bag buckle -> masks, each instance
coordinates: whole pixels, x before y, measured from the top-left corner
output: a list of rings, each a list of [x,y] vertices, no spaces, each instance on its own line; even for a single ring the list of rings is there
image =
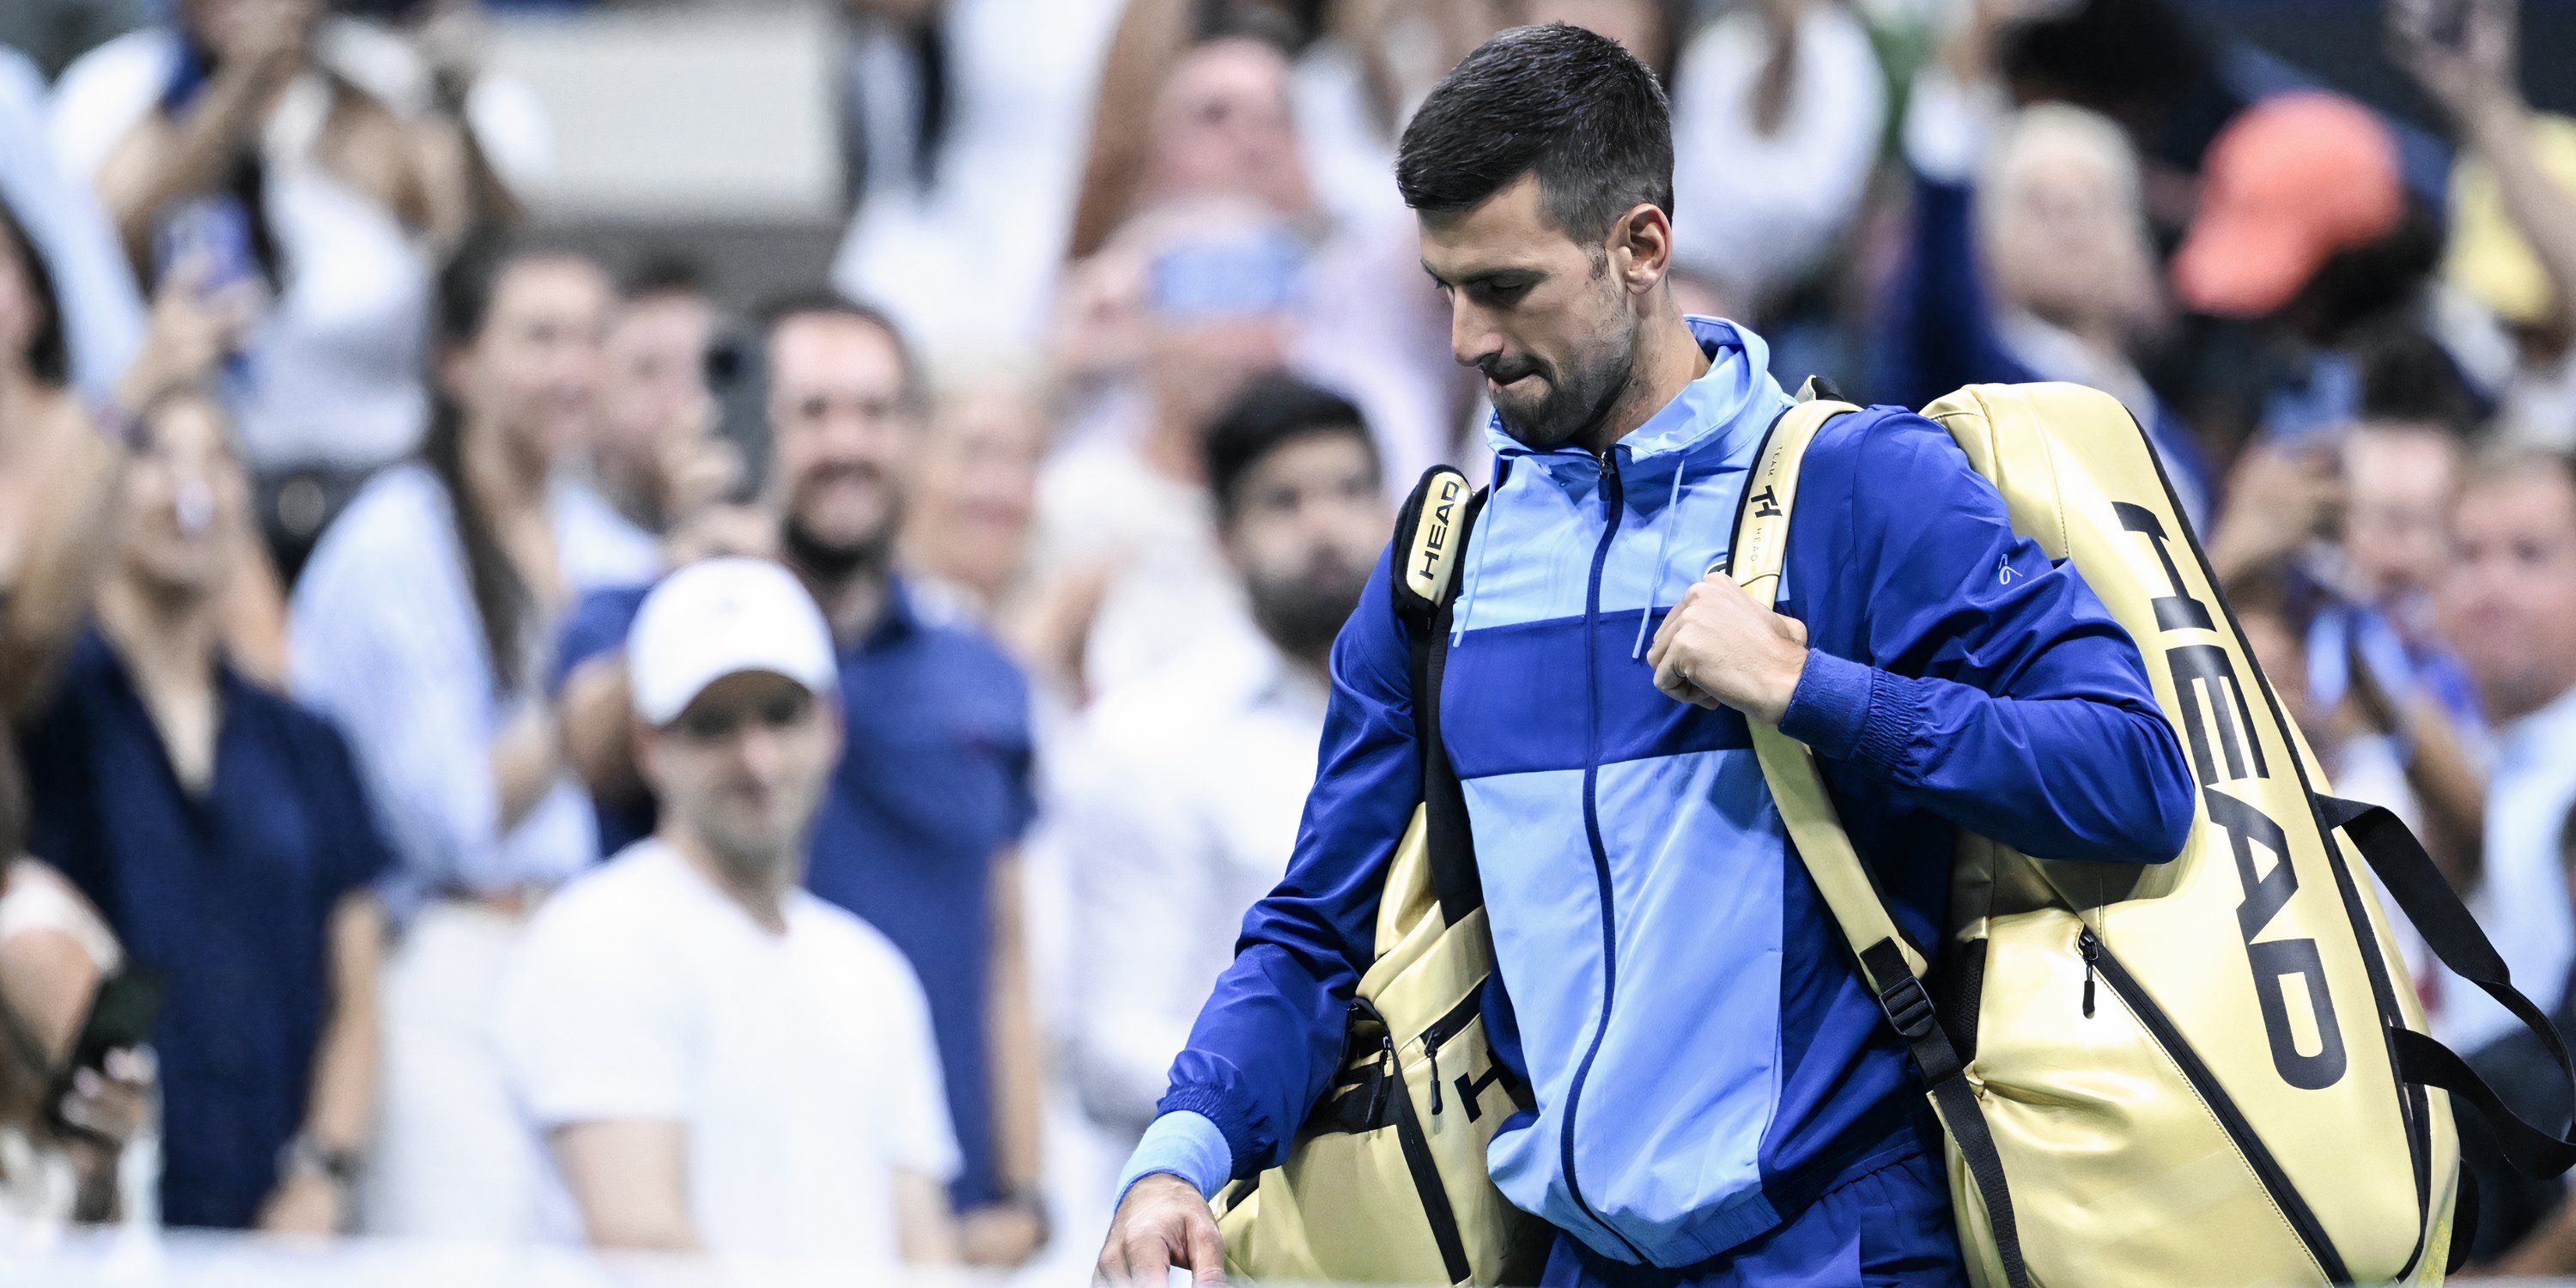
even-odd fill
[[[1919,1041],[1931,1033],[1935,1024],[1934,1006],[1922,981],[1908,973],[1881,990],[1877,994],[1883,1010],[1899,1033],[1910,1041]]]

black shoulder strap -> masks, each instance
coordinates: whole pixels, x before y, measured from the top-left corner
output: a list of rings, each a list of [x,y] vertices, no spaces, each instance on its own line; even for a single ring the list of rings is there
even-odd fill
[[[1434,885],[1445,920],[1454,924],[1483,903],[1463,792],[1441,737],[1440,710],[1452,616],[1473,526],[1488,493],[1482,489],[1469,490],[1462,473],[1440,465],[1426,472],[1401,512],[1394,535],[1393,556],[1397,562],[1390,585],[1399,617],[1407,629],[1411,653],[1417,742],[1421,755],[1426,842]],[[1426,559],[1433,561],[1437,574],[1426,579],[1415,575]]]
[[[2519,1115],[2458,1055],[2425,1034],[2398,1028],[2391,1036],[2401,1079],[2443,1089],[2480,1110],[2508,1161],[2527,1175],[2543,1178],[2560,1175],[2576,1164],[2576,1141],[2567,1140],[2567,1125],[2576,1112],[2576,1070],[2551,1018],[2511,984],[2505,962],[2409,828],[2385,807],[2320,794],[2316,799],[2325,822],[2346,834],[2441,963],[2497,1000],[2539,1039],[2569,1087],[2566,1112],[2552,1108],[2548,1124],[2534,1124]]]

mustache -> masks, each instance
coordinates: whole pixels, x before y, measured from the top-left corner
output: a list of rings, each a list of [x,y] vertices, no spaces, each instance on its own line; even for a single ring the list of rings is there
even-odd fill
[[[821,465],[803,474],[797,481],[799,489],[845,481],[861,482],[882,485],[889,481],[889,471],[873,463],[850,461]]]

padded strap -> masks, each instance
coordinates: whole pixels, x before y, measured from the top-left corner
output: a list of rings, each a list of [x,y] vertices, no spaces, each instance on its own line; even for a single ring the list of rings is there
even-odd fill
[[[2000,1154],[1957,1050],[1939,1021],[1923,979],[1927,957],[1896,925],[1888,905],[1841,824],[1811,751],[1772,726],[1748,721],[1759,764],[1795,849],[1861,964],[1866,981],[1910,1052],[1930,1091],[1934,1107],[1974,1179],[2009,1288],[2030,1288],[2009,1187]],[[1817,433],[1836,416],[1859,410],[1847,403],[1813,396],[1782,413],[1767,434],[1739,505],[1728,573],[1758,599],[1776,601],[1802,457]]]
[[[2545,1012],[2511,984],[2506,963],[2408,827],[2383,806],[2320,794],[2314,798],[2324,821],[2347,836],[2441,962],[2506,1007],[2542,1043],[2568,1084],[2568,1112],[2556,1117],[2561,1124],[2576,1116],[2576,1070],[2557,1028]],[[2463,1059],[2427,1035],[2401,1029],[2393,1034],[2401,1077],[2408,1081],[2441,1088],[2477,1107],[2492,1128],[2509,1162],[2530,1176],[2546,1178],[2576,1167],[2576,1143],[2513,1112]]]
[[[1426,853],[1445,922],[1455,926],[1483,903],[1464,791],[1446,752],[1441,728],[1441,701],[1458,581],[1452,574],[1427,623],[1412,628],[1410,643],[1415,673],[1415,722],[1421,759]],[[1452,538],[1451,569],[1462,566],[1470,534],[1487,494],[1480,488],[1466,502]]]
[[[1858,951],[1884,940],[1897,944],[1910,974],[1919,977],[1928,971],[1926,955],[1896,925],[1877,886],[1841,826],[1811,751],[1771,726],[1748,722],[1757,758],[1792,841],[1835,918]],[[1754,470],[1745,484],[1728,561],[1728,574],[1759,600],[1776,601],[1803,456],[1815,436],[1836,416],[1859,410],[1851,404],[1818,399],[1794,404],[1776,419],[1757,452]]]

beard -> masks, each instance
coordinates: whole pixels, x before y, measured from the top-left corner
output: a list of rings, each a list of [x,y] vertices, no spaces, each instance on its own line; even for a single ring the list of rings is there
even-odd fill
[[[1247,590],[1255,623],[1276,646],[1292,657],[1313,658],[1326,654],[1356,606],[1367,584],[1367,568],[1354,569],[1335,559],[1321,556],[1293,575],[1247,578]]]
[[[900,500],[891,492],[883,519],[871,530],[852,537],[832,537],[817,531],[802,513],[791,510],[781,528],[782,550],[788,561],[827,584],[845,581],[858,573],[880,571],[891,563],[902,519]]]
[[[1634,369],[1635,335],[1634,325],[1622,325],[1616,313],[1606,313],[1589,342],[1577,350],[1569,365],[1561,369],[1534,357],[1511,360],[1499,359],[1481,368],[1487,377],[1501,384],[1526,374],[1534,374],[1546,385],[1543,393],[1515,398],[1506,390],[1490,396],[1498,422],[1517,440],[1534,448],[1544,449],[1566,444],[1602,421],[1625,391]]]

